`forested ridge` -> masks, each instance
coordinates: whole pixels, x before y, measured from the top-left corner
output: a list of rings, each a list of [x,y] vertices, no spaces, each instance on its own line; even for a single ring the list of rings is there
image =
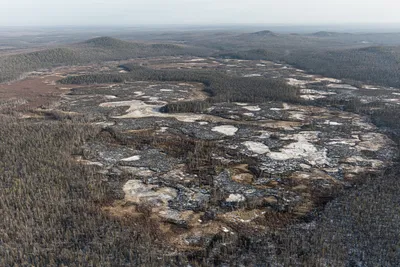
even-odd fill
[[[0,82],[10,81],[19,78],[23,73],[45,68],[49,68],[59,66],[84,64],[86,63],[117,60],[122,60],[141,57],[164,56],[189,55],[207,55],[209,50],[204,48],[199,48],[168,44],[154,44],[134,43],[107,37],[99,37],[85,42],[64,47],[48,49],[40,51],[6,56],[0,57]]]

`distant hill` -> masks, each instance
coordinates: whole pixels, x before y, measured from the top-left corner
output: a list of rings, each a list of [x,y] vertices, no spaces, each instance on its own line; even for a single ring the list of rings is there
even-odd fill
[[[0,82],[3,82],[19,78],[21,74],[43,68],[48,68],[63,65],[69,65],[82,64],[94,62],[117,60],[123,60],[133,58],[156,56],[194,55],[199,56],[205,56],[210,54],[210,49],[171,44],[150,44],[129,42],[109,37],[99,37],[75,44],[59,48],[53,48],[40,51],[0,57]]]
[[[120,60],[132,58],[156,56],[194,55],[204,55],[206,50],[192,47],[173,44],[151,44],[130,42],[108,37],[99,37],[74,45],[74,49],[82,54],[83,59],[87,62],[95,61],[116,60]]]
[[[128,42],[120,40],[115,38],[107,37],[97,37],[99,38],[94,38],[86,41],[80,44],[84,44],[96,47],[111,48],[125,47],[131,45],[133,45],[133,42],[132,44]]]
[[[276,37],[279,35],[273,32],[268,30],[263,30],[265,31],[260,31],[252,33],[250,33],[250,35],[262,37]]]
[[[245,33],[217,38],[201,38],[191,41],[190,43],[196,46],[200,46],[218,49],[225,53],[228,52],[233,52],[263,49],[267,49],[274,53],[279,53],[284,54],[288,51],[303,49],[315,50],[316,49],[323,49],[328,47],[343,46],[343,42],[334,38],[317,38],[313,36],[300,34],[295,34],[277,33],[266,30],[265,31],[261,31],[249,33]]]

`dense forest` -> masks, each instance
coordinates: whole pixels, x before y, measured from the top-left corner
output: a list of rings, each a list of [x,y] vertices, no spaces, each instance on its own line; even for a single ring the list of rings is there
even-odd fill
[[[259,49],[228,53],[228,52],[220,54],[221,57],[230,58],[256,60],[260,59],[285,62],[292,65],[305,70],[311,73],[320,74],[325,76],[343,79],[349,79],[357,81],[362,81],[367,83],[376,84],[393,87],[400,87],[400,47],[365,47],[367,48],[321,51],[311,51],[305,50],[288,53],[284,53],[271,49]]]
[[[47,49],[35,52],[12,55],[0,57],[0,82],[8,81],[19,78],[23,73],[45,68],[49,68],[64,65],[77,65],[86,63],[128,59],[142,57],[161,56],[184,55],[205,55],[209,54],[209,50],[205,48],[198,48],[186,46],[167,44],[155,44],[133,43],[107,37],[99,37],[85,42],[64,47]]]
[[[0,207],[0,225],[2,230],[0,236],[0,266],[118,266],[152,264],[160,264],[165,260],[159,254],[155,255],[155,249],[159,246],[154,240],[151,222],[144,218],[119,220],[106,216],[100,209],[102,205],[115,197],[102,181],[102,177],[92,167],[83,165],[73,161],[70,155],[76,153],[79,145],[89,138],[96,138],[100,130],[78,121],[40,122],[24,122],[9,118],[0,117],[0,135],[8,138],[1,138],[0,153],[0,186],[1,190]]]
[[[347,50],[341,50],[315,53],[301,53],[288,56],[285,61],[298,67],[303,68],[311,72],[337,78],[357,80],[369,83],[395,87],[400,87],[400,47],[370,47]]]

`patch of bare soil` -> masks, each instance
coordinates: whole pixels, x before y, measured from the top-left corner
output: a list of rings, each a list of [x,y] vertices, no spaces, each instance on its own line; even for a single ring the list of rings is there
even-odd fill
[[[84,87],[79,85],[62,85],[57,83],[57,81],[69,75],[76,75],[90,73],[101,70],[109,70],[106,63],[105,66],[100,68],[96,65],[59,67],[52,70],[46,70],[34,72],[25,75],[27,76],[19,80],[6,83],[0,83],[0,111],[7,109],[19,112],[33,110],[39,108],[55,108],[60,100],[62,95],[69,92],[70,89]],[[103,85],[97,85],[92,87],[95,88]]]
[[[15,99],[19,99],[22,101],[15,108],[16,111],[37,108],[41,106],[47,106],[59,99],[61,94],[63,93],[56,84],[56,81],[61,78],[57,76],[45,76],[43,77],[33,77],[29,78],[19,81],[6,84],[0,84],[0,101],[5,102]],[[72,86],[68,86],[67,89],[72,88]]]

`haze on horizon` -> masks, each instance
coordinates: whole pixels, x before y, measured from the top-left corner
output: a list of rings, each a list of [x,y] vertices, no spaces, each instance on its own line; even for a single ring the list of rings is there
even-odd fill
[[[19,26],[52,26],[65,25],[76,26],[85,25],[89,26],[104,25],[166,25],[170,24],[181,25],[239,24],[335,24],[358,23],[400,23],[400,17],[397,12],[400,8],[400,2],[392,0],[261,0],[163,0],[115,0],[111,1],[107,0],[34,0],[1,0],[0,17],[0,27]]]

